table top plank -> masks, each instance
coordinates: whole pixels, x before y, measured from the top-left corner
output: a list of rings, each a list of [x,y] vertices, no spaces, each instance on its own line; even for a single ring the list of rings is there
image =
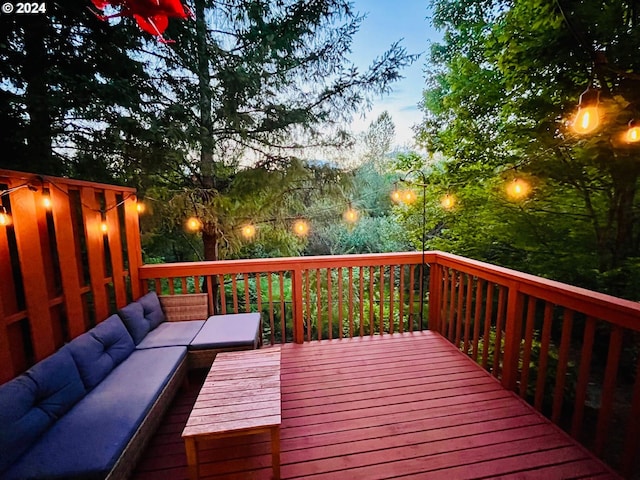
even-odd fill
[[[281,424],[280,363],[280,346],[266,349],[218,353],[214,362],[198,396],[183,432],[182,437],[208,436],[233,432],[239,432],[271,427]]]

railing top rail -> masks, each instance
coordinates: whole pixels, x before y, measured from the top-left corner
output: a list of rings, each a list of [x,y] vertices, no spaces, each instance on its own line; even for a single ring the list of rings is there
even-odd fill
[[[640,303],[589,290],[552,280],[456,255],[439,251],[434,251],[427,254],[428,261],[445,267],[449,267],[511,288],[515,288],[524,294],[556,304],[564,306],[571,309],[633,330],[640,331]]]
[[[394,252],[392,253],[296,257],[252,259],[172,263],[143,265],[140,269],[140,279],[149,279],[173,276],[212,275],[230,273],[247,273],[262,272],[285,271],[297,269],[310,269],[409,264],[420,264],[422,260],[422,252]]]

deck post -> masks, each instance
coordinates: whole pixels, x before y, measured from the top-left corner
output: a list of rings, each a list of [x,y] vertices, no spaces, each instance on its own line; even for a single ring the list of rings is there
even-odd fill
[[[520,293],[518,283],[509,285],[505,330],[503,367],[502,374],[502,383],[503,387],[514,392],[517,388],[518,368],[522,331],[523,311],[524,299],[522,294]]]
[[[300,344],[304,342],[303,306],[303,287],[302,270],[299,265],[292,270],[292,293],[293,315],[293,332],[294,342]]]
[[[428,302],[428,329],[433,331],[440,332],[440,312],[442,276],[442,270],[440,265],[434,262],[429,264],[430,272]]]

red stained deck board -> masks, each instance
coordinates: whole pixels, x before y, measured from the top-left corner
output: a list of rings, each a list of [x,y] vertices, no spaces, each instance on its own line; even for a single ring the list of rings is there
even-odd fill
[[[433,478],[452,480],[458,478],[617,478],[610,470],[516,397],[437,334],[429,331],[282,346],[281,371],[282,395],[281,456],[282,478],[336,479]],[[270,440],[268,434],[249,437],[237,437],[209,442],[202,453],[206,458],[202,470],[206,479],[271,479]],[[180,433],[198,391],[197,381],[175,403],[138,467],[135,479],[187,479],[186,459]],[[247,402],[241,391],[238,396],[222,398],[211,390],[207,402]],[[240,365],[220,374],[232,374]]]

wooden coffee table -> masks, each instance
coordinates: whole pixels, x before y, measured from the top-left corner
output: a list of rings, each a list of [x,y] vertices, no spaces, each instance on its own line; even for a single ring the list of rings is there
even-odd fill
[[[281,413],[280,368],[280,347],[270,347],[264,349],[218,353],[197,398],[182,435],[184,439],[190,480],[199,479],[200,460],[198,454],[198,443],[208,440],[223,437],[256,434],[267,432],[271,434],[273,474],[275,479],[280,479],[280,435]]]

